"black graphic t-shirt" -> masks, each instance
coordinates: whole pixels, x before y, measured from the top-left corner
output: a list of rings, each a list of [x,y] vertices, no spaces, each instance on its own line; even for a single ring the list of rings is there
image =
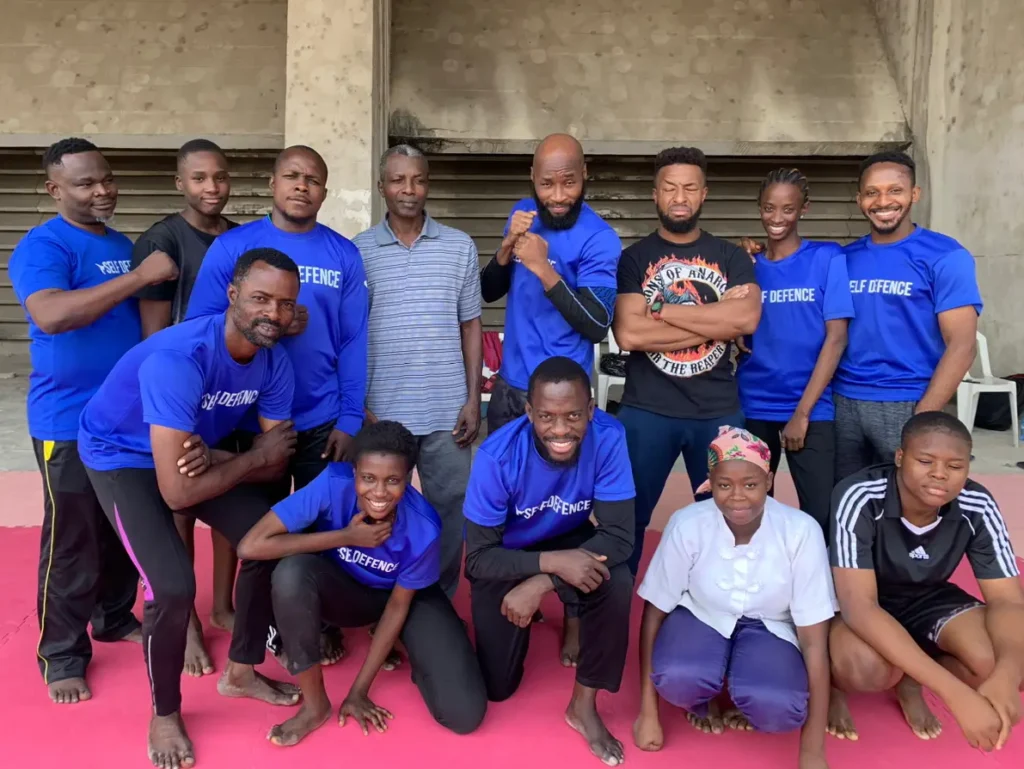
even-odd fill
[[[745,251],[726,241],[703,232],[695,242],[683,245],[671,243],[655,232],[624,250],[618,268],[618,294],[638,293],[644,295],[649,305],[659,292],[667,304],[702,305],[718,301],[728,288],[756,281],[753,263]],[[714,418],[728,415],[741,409],[728,342],[710,341],[700,346],[664,353],[633,352],[628,356],[623,404],[675,418]]]
[[[217,236],[195,229],[179,212],[156,223],[140,236],[134,245],[132,261],[133,269],[154,251],[162,251],[168,254],[179,268],[179,279],[143,288],[136,296],[140,299],[172,302],[171,320],[174,325],[185,318],[189,297],[206,252]],[[228,221],[228,230],[238,226],[235,222]]]

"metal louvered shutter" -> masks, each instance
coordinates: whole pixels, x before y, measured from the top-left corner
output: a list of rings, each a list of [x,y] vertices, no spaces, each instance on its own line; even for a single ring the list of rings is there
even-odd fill
[[[761,181],[768,172],[781,166],[801,168],[810,181],[811,209],[800,225],[803,237],[847,243],[867,233],[868,227],[856,204],[858,158],[709,158],[709,195],[702,212],[701,227],[712,234],[735,241],[744,236],[764,238],[757,207],[757,197]],[[464,231],[475,239],[483,267],[500,246],[502,231],[510,209],[516,200],[530,195],[529,170],[532,158],[518,155],[462,155],[440,154],[430,156],[431,193],[428,208],[433,218]],[[587,202],[618,232],[624,248],[657,228],[657,218],[652,199],[652,157],[594,157],[588,159]],[[486,330],[499,330],[503,327],[505,299],[484,307],[483,322]]]
[[[13,249],[29,229],[52,218],[56,213],[53,202],[44,189],[45,176],[41,166],[43,148],[20,150],[0,149],[0,353],[17,359],[16,366],[25,369],[29,329],[24,314],[15,297],[7,267]],[[119,185],[119,200],[112,226],[134,240],[156,221],[181,209],[182,198],[175,188],[174,181],[176,152],[170,151],[128,151],[104,150]],[[271,203],[268,182],[276,152],[228,152],[233,189],[225,215],[239,222],[250,221],[269,212]]]

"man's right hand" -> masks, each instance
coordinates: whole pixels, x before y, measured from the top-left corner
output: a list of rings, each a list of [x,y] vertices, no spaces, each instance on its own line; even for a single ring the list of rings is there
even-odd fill
[[[504,240],[511,245],[521,236],[529,230],[536,216],[536,211],[516,211],[513,215],[510,223],[508,233]]]
[[[253,450],[261,455],[266,465],[273,466],[285,463],[289,457],[295,453],[297,434],[292,421],[286,420],[276,425],[270,430],[257,436],[253,443]]]
[[[375,521],[368,517],[364,511],[358,511],[343,530],[346,544],[351,547],[370,548],[378,547],[388,539],[392,530],[392,521]]]
[[[581,548],[571,550],[559,551],[552,554],[554,558],[554,567],[551,572],[584,593],[589,593],[597,589],[606,580],[610,579],[610,572],[604,563],[606,556],[597,555]]]
[[[961,694],[946,703],[971,746],[986,751],[992,751],[999,742],[1002,723],[999,715],[988,700],[983,696],[969,687],[964,686]]]
[[[764,245],[748,237],[743,237],[741,240],[740,246],[746,251],[753,261],[756,254],[758,254],[764,251]]]
[[[134,270],[148,285],[155,285],[178,278],[179,273],[178,267],[170,256],[164,252],[158,250],[153,252],[142,261]]]

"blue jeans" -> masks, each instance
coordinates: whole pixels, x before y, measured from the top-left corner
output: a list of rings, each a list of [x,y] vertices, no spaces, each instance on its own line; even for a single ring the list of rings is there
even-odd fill
[[[642,555],[644,535],[676,459],[682,455],[691,486],[694,491],[708,478],[707,450],[723,424],[742,428],[745,420],[741,411],[725,416],[706,419],[690,419],[669,417],[629,406],[622,406],[616,415],[626,429],[626,440],[636,492],[635,507],[635,531],[634,550],[628,562],[631,572],[636,575]]]

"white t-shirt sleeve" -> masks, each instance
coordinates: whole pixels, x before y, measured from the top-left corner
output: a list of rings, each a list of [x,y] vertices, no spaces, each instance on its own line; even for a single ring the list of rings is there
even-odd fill
[[[638,591],[638,595],[665,613],[669,613],[679,605],[689,585],[689,573],[693,563],[693,543],[688,541],[688,532],[694,517],[686,514],[688,509],[684,508],[674,513],[667,524]]]
[[[824,537],[818,524],[808,516],[806,524],[801,527],[796,546],[792,553],[793,590],[790,611],[796,627],[806,627],[830,620],[838,610]]]

